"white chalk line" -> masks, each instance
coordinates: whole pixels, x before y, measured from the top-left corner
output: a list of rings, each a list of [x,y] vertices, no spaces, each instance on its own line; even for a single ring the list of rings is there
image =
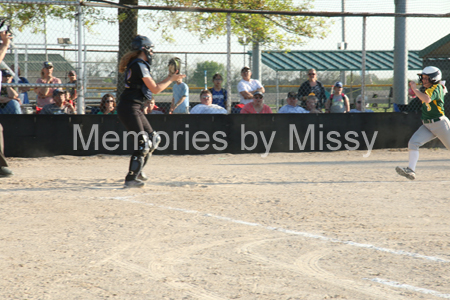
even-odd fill
[[[399,288],[410,290],[416,292],[418,292],[435,296],[447,299],[450,299],[450,294],[444,294],[433,290],[422,288],[416,287],[406,284],[398,283],[400,282],[391,281],[379,278],[374,278],[372,279],[368,278],[364,278],[362,279],[367,280],[375,282],[394,287]]]
[[[114,199],[116,200],[138,204],[156,207],[163,209],[193,214],[199,214],[203,216],[249,226],[260,227],[272,231],[276,231],[288,234],[325,241],[328,242],[344,244],[360,248],[370,249],[381,252],[427,260],[436,262],[445,263],[450,262],[449,260],[444,259],[437,257],[424,255],[416,253],[400,250],[396,250],[382,247],[378,247],[370,244],[364,244],[351,241],[346,241],[315,234],[304,232],[291,230],[278,227],[265,226],[261,224],[239,220],[207,213],[202,213],[198,211],[153,204],[154,203],[149,203],[133,200],[134,196],[127,196],[123,197],[100,197],[103,198]]]

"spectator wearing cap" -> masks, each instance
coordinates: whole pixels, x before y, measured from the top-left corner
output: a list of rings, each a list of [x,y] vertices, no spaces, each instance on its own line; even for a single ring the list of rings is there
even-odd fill
[[[37,83],[50,84],[60,84],[62,83],[60,79],[53,76],[53,66],[52,62],[47,61],[43,63],[43,67],[41,71],[41,78],[37,79]],[[40,88],[36,88],[35,91],[37,95],[37,107],[43,107],[46,105],[53,103],[53,92],[56,88],[46,87],[42,87]]]
[[[346,113],[350,111],[350,106],[348,97],[343,93],[343,86],[342,82],[339,82],[339,81],[334,84],[333,89],[333,94],[330,95],[330,98],[326,101],[325,106],[326,112],[337,113]]]
[[[76,88],[69,88],[69,98],[66,100],[72,101],[75,105],[78,96]],[[73,84],[77,84],[77,75],[75,71],[73,70],[72,70],[68,72],[69,83]]]
[[[242,80],[238,83],[237,87],[238,91],[240,94],[240,103],[243,104],[247,104],[252,102],[253,98],[253,97],[256,92],[265,93],[265,90],[261,83],[257,80],[251,78],[252,73],[250,68],[246,66],[241,69],[241,72]]]
[[[355,108],[350,110],[349,112],[352,113],[362,113],[362,97],[363,96],[359,95],[358,96],[356,99],[356,103]],[[367,113],[374,113],[374,111],[369,109],[365,109],[364,112]],[[367,96],[365,96],[365,100],[367,101]]]
[[[19,95],[13,88],[8,86],[9,87],[1,87],[0,96],[0,114],[21,114],[20,101]],[[11,72],[5,69],[1,70],[2,78],[1,83],[12,83],[13,76]]]
[[[190,113],[193,114],[227,114],[227,110],[224,108],[216,104],[213,104],[212,94],[210,90],[202,90],[200,94],[200,98],[201,104],[197,104],[192,108]]]
[[[31,88],[27,87],[23,87],[19,88],[19,93],[20,91],[19,97],[21,100],[22,104],[29,104],[28,91],[30,91]],[[19,76],[21,75],[21,71],[19,66],[18,65],[17,71],[19,80],[18,83],[22,83],[29,84],[29,82],[27,78]],[[15,70],[15,65],[11,65],[11,69],[14,70]],[[15,83],[15,79],[13,77],[12,83]]]
[[[44,106],[40,113],[41,114],[51,114],[55,115],[64,114],[76,114],[76,112],[75,108],[70,102],[66,101],[66,94],[62,89],[58,88],[59,89],[56,89],[52,92],[53,96],[53,103],[48,104]]]
[[[242,114],[271,114],[272,112],[271,108],[267,105],[263,103],[263,93],[258,91],[254,93],[252,102],[248,103],[244,106],[240,112]]]
[[[298,100],[301,101],[301,105],[304,106],[306,99],[309,95],[310,93],[314,93],[318,100],[318,106],[323,107],[324,102],[327,100],[325,90],[322,84],[322,83],[317,80],[317,73],[315,69],[310,69],[308,72],[308,80],[303,83],[299,88],[298,93]]]
[[[310,113],[307,110],[297,105],[298,100],[297,99],[297,93],[293,92],[289,92],[286,99],[287,104],[280,108],[278,112],[279,113]]]

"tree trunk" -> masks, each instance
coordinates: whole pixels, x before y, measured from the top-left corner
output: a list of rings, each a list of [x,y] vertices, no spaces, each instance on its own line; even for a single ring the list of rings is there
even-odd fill
[[[118,9],[118,14],[120,15],[125,13],[126,17],[123,21],[119,22],[119,42],[118,63],[119,65],[120,60],[124,54],[131,50],[131,43],[134,38],[137,34],[138,20],[138,9]],[[117,99],[124,90],[124,74],[119,72],[118,77],[117,86]],[[125,5],[138,5],[138,0],[120,0],[119,3]]]

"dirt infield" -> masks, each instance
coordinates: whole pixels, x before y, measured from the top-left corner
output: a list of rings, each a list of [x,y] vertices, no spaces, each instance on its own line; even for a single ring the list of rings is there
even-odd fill
[[[122,184],[129,158],[125,156],[60,157],[31,159],[15,158],[8,159],[15,177],[0,179],[0,299],[313,299],[450,299],[450,152],[442,149],[422,149],[415,182],[396,175],[395,166],[407,166],[407,150],[375,150],[368,158],[364,158],[365,151],[347,151],[328,153],[276,153],[264,158],[256,154],[240,155],[154,156],[145,170],[152,179],[144,189],[123,189]]]

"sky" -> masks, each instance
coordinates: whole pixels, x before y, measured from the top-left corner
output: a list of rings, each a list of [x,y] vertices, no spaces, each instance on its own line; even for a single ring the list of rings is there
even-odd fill
[[[156,51],[165,52],[191,52],[195,51],[212,52],[223,52],[227,51],[226,42],[226,37],[213,38],[202,44],[197,37],[183,31],[174,31],[176,43],[170,43],[163,40],[160,32],[156,32],[145,22],[139,21],[139,34],[149,36],[156,45]],[[407,49],[412,50],[421,50],[449,33],[450,23],[450,18],[407,18]],[[345,1],[345,11],[352,12],[391,13],[395,11],[394,0],[340,0],[315,0],[313,11],[342,12],[342,1]],[[367,17],[366,50],[392,50],[394,46],[394,17]],[[118,34],[117,25],[105,23],[93,27],[93,34],[86,31],[85,42],[90,49],[100,49],[117,50]],[[340,17],[331,18],[333,23],[330,27],[330,33],[324,40],[310,39],[305,45],[291,47],[292,50],[337,50],[337,45],[342,39],[342,25]],[[47,23],[48,32],[47,39],[49,46],[55,48],[62,47],[56,44],[57,38],[69,38],[75,45],[77,38],[74,21],[61,21],[49,19]],[[450,13],[450,1],[446,0],[427,1],[407,0],[407,13],[424,13],[435,14]],[[348,45],[348,50],[362,50],[362,29],[363,17],[346,17],[346,41]],[[45,38],[44,34],[32,34],[28,32],[16,33],[14,41],[18,45],[27,43],[31,48],[33,43],[43,45]],[[251,50],[240,45],[234,35],[232,39],[231,52],[240,52]],[[117,9],[104,9],[105,14],[116,14]],[[104,53],[99,53],[92,56],[95,60],[99,57],[109,57]],[[242,65],[242,58],[234,58],[232,63]],[[225,60],[218,56],[210,55],[210,59]],[[66,52],[66,56],[76,58],[75,53]],[[293,0],[294,4],[302,1]],[[273,49],[263,48],[263,50],[275,50]]]

